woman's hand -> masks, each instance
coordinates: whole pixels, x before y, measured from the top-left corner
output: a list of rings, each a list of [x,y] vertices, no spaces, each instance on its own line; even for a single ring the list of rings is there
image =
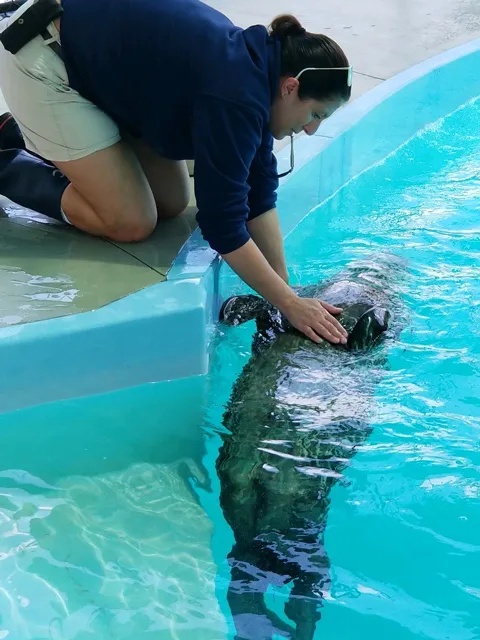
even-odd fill
[[[331,314],[337,314],[341,312],[340,308],[334,307],[317,299],[299,297],[294,291],[272,268],[254,242],[251,239],[240,248],[223,256],[231,268],[253,289],[283,313],[292,325],[315,342],[322,342],[322,337],[334,343],[346,343],[348,333]]]
[[[333,343],[346,343],[348,335],[346,331],[338,321],[331,314],[339,314],[342,310],[318,299],[297,297],[293,300],[289,301],[288,305],[281,310],[292,325],[316,343],[322,342],[322,337]]]

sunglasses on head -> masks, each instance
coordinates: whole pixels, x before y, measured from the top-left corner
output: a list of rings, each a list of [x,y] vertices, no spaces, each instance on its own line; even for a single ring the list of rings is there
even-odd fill
[[[347,86],[350,87],[352,86],[353,76],[353,66],[347,67],[335,67],[323,68],[311,67],[305,68],[298,73],[294,78],[298,80],[302,74],[308,71],[332,71],[337,70],[348,71],[347,80]],[[282,174],[278,174],[278,178],[284,177],[288,175],[293,171],[294,167],[294,157],[293,134],[290,137],[291,148],[290,149],[290,169]]]
[[[305,68],[299,72],[294,78],[298,80],[302,74],[308,71],[333,71],[337,70],[348,71],[347,80],[347,86],[350,87],[352,86],[353,76],[353,66],[347,67],[335,67],[323,68],[311,67]]]

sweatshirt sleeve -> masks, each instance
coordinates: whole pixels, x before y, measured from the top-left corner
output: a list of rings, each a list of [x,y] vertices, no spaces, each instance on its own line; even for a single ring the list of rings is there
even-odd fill
[[[195,194],[198,208],[197,221],[203,236],[213,249],[224,255],[242,247],[250,238],[246,225],[249,216],[250,168],[262,143],[262,135],[263,123],[260,115],[235,102],[211,96],[201,95],[195,106],[193,137],[195,164]]]
[[[277,192],[279,181],[277,170],[277,161],[273,151],[273,138],[267,126],[265,128],[261,144],[255,156],[250,169],[250,173],[248,181],[250,188],[248,200],[249,208],[249,215],[248,219],[251,220],[270,210],[275,208],[277,203]]]

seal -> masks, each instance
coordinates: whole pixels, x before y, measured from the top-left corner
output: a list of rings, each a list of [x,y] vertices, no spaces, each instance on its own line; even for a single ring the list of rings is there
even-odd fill
[[[256,323],[251,356],[234,385],[223,419],[225,430],[216,464],[220,485],[220,501],[224,516],[233,531],[235,543],[229,555],[231,578],[227,596],[239,639],[258,640],[276,635],[301,640],[312,640],[321,614],[322,601],[330,588],[330,564],[324,546],[324,537],[332,487],[341,479],[348,462],[373,431],[370,424],[374,390],[387,364],[387,343],[398,335],[402,320],[402,307],[398,287],[407,264],[391,254],[381,254],[351,264],[330,280],[297,289],[297,295],[318,298],[343,309],[338,319],[348,332],[348,344],[314,343],[290,325],[278,310],[256,295],[234,296],[225,301],[220,311],[220,322],[233,327],[254,319]],[[293,583],[284,611],[296,628],[266,608],[264,594],[270,585],[279,585]]]

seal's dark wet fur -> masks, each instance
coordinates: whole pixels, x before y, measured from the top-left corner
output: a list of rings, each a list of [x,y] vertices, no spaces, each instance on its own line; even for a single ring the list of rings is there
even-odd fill
[[[234,325],[255,319],[257,325],[251,357],[235,384],[224,417],[225,433],[217,461],[217,471],[221,486],[221,508],[234,533],[235,544],[230,553],[231,577],[228,599],[237,630],[237,638],[244,640],[271,638],[273,634],[300,640],[313,640],[324,592],[330,588],[329,561],[324,548],[324,536],[331,489],[340,478],[349,460],[371,433],[370,416],[374,386],[386,364],[385,338],[399,330],[399,299],[395,287],[405,266],[395,256],[384,255],[351,265],[342,273],[327,282],[299,289],[297,295],[321,299],[343,309],[339,319],[349,334],[348,345],[315,344],[293,328],[281,314],[262,299],[254,295],[240,296],[227,300],[221,311],[222,323]],[[269,585],[280,585],[293,582],[285,613],[295,624],[295,629],[266,608],[264,594]]]

